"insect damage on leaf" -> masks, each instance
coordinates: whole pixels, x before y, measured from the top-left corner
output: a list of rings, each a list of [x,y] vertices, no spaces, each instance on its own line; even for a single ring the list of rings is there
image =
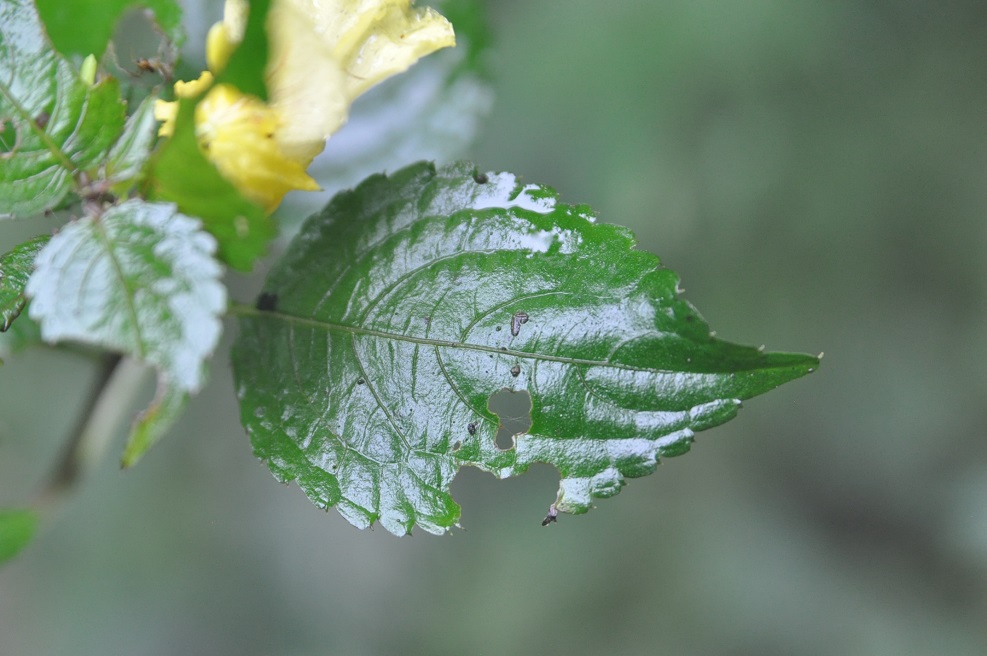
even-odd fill
[[[716,339],[693,307],[678,297],[678,278],[652,255],[638,250],[628,229],[596,222],[587,207],[561,205],[550,188],[519,184],[512,174],[480,174],[468,163],[437,169],[421,162],[387,176],[373,175],[353,191],[341,193],[309,220],[270,275],[264,288],[278,290],[277,313],[243,307],[233,360],[242,417],[255,450],[279,481],[295,481],[319,507],[333,506],[358,528],[378,522],[399,536],[417,526],[437,534],[459,524],[460,511],[448,489],[460,466],[474,466],[504,478],[524,473],[534,463],[552,464],[560,473],[560,488],[546,522],[562,513],[588,512],[596,499],[615,495],[629,478],[652,474],[660,458],[686,453],[695,433],[734,418],[740,402],[804,375],[819,362],[813,356],[765,352]]]

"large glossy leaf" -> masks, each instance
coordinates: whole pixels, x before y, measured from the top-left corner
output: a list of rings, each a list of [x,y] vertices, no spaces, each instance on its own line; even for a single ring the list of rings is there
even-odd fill
[[[117,22],[126,11],[142,7],[152,10],[157,23],[166,36],[176,45],[180,45],[183,38],[180,4],[174,0],[37,0],[38,9],[47,31],[56,48],[63,54],[85,56],[92,54],[99,58],[105,50]]]
[[[551,189],[521,185],[509,174],[477,176],[468,164],[440,169],[420,163],[387,177],[373,176],[353,191],[340,194],[321,213],[311,217],[270,275],[256,309],[244,308],[233,357],[242,417],[256,451],[280,481],[295,480],[318,506],[335,506],[352,523],[363,528],[377,521],[398,535],[417,525],[437,534],[458,523],[460,511],[447,490],[460,465],[472,465],[504,477],[520,474],[535,462],[551,463],[562,473],[559,493],[548,514],[585,512],[594,498],[615,495],[627,478],[652,473],[659,458],[687,452],[694,433],[733,418],[741,402],[813,370],[818,360],[806,355],[770,353],[717,340],[694,308],[677,297],[677,277],[650,254],[635,250],[631,232],[619,226],[595,223],[588,208],[560,205]],[[508,448],[497,447],[498,417],[488,406],[490,396],[504,389],[530,393],[532,426]]]
[[[36,268],[25,290],[31,301],[30,316],[41,324],[42,336],[47,342],[74,340],[125,353],[154,366],[159,372],[158,399],[136,426],[131,440],[148,447],[175,418],[186,393],[198,391],[206,378],[206,361],[211,355],[222,331],[219,316],[226,308],[225,288],[221,282],[222,267],[214,260],[215,240],[202,230],[199,222],[178,213],[174,205],[130,200],[97,216],[86,216],[69,224],[55,236],[36,258]],[[133,448],[131,462],[144,450]]]
[[[41,26],[33,4],[27,0],[4,0],[0,5],[0,162],[0,216],[25,216],[38,213],[57,204],[73,188],[73,176],[95,164],[108,150],[123,129],[125,117],[116,81],[108,78],[92,86],[82,80],[74,69],[54,51]]]
[[[47,234],[24,242],[0,257],[0,332],[6,332],[24,308],[26,301],[24,290],[33,267],[35,257],[50,238]]]

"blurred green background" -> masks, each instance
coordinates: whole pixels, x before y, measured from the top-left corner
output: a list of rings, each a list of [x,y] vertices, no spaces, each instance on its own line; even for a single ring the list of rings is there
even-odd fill
[[[987,654],[987,222],[987,14],[981,2],[902,0],[708,0],[530,2],[505,0],[487,5],[496,38],[497,101],[469,155],[484,169],[510,170],[596,208],[602,220],[626,224],[681,277],[687,294],[723,338],[780,350],[826,351],[820,371],[749,403],[734,422],[700,435],[690,455],[673,460],[590,513],[541,528],[545,507],[554,498],[557,475],[547,466],[510,482],[465,469],[454,485],[466,528],[447,537],[394,538],[382,529],[359,532],[334,513],[318,512],[295,486],[280,487],[253,457],[239,423],[225,353],[213,360],[213,381],[176,429],[132,471],[120,472],[109,457],[26,552],[0,571],[0,654],[540,654],[885,655]],[[10,359],[0,371],[0,506],[28,499],[55,457],[95,371],[84,358],[35,350]],[[18,228],[3,228],[4,247]]]

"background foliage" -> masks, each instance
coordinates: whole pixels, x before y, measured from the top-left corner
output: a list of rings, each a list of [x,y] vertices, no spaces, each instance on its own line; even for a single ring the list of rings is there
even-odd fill
[[[441,539],[356,531],[334,513],[324,516],[293,487],[277,488],[246,446],[224,358],[214,360],[212,385],[192,402],[175,435],[146,458],[136,472],[120,473],[113,458],[89,480],[58,522],[0,574],[0,631],[5,651],[18,654],[141,653],[485,653],[868,654],[982,654],[987,636],[987,448],[984,407],[987,312],[985,141],[987,18],[975,2],[872,1],[600,2],[538,3],[505,0],[488,6],[496,28],[497,102],[470,157],[486,169],[511,169],[630,227],[682,277],[687,296],[721,334],[739,342],[765,340],[769,349],[826,349],[825,367],[811,379],[750,402],[737,420],[699,438],[691,456],[667,462],[655,476],[634,482],[603,510],[544,529],[538,524],[557,479],[547,467],[506,482],[466,469],[453,487],[469,530]],[[32,488],[55,457],[81,401],[77,390],[98,374],[84,361],[32,350],[5,363],[0,412],[4,492]],[[30,234],[22,224],[3,223],[0,240],[11,245]],[[254,283],[230,274],[234,296],[251,298]]]

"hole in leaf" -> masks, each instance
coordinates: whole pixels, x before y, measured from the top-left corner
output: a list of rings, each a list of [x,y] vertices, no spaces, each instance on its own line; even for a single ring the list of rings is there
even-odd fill
[[[530,394],[525,390],[517,391],[504,388],[488,397],[488,409],[497,415],[500,421],[500,426],[496,438],[496,446],[503,450],[511,450],[514,446],[515,436],[526,433],[531,427],[532,423],[531,415],[532,403]]]

